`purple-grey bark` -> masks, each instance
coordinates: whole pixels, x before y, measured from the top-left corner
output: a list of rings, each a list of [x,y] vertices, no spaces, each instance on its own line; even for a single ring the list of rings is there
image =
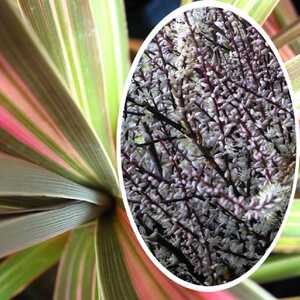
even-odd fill
[[[141,234],[148,247],[161,264],[178,277],[192,283],[202,285],[216,285],[230,281],[245,273],[261,258],[277,233],[286,209],[291,191],[296,156],[294,116],[290,94],[281,68],[274,54],[258,31],[246,21],[229,11],[215,8],[204,8],[189,11],[178,17],[162,28],[148,46],[135,70],[124,108],[121,138],[122,167],[126,193],[134,219]]]

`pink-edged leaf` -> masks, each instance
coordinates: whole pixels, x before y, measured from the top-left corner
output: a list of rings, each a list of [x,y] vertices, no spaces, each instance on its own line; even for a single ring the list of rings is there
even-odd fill
[[[91,223],[91,224],[83,226],[72,231],[70,235],[61,260],[59,266],[59,270],[57,276],[54,297],[55,300],[82,300],[89,299],[91,300],[96,299],[96,273],[95,252],[94,243],[95,227],[96,229],[95,223]]]
[[[270,15],[268,19],[264,22],[263,27],[266,32],[272,37],[276,36],[281,29],[279,24],[275,16],[273,14],[271,15]],[[280,50],[279,48],[279,52],[283,61],[287,61],[293,57],[295,55],[293,51],[289,45],[284,45]]]
[[[132,230],[125,212],[121,209],[117,209],[117,213],[118,219],[116,219],[115,224],[116,232],[122,249],[125,262],[133,285],[138,295],[139,299],[161,299],[184,300],[192,300],[196,299],[203,300],[221,299],[226,300],[234,300],[238,299],[231,294],[225,291],[224,292],[206,293],[193,291],[180,286],[169,279],[160,271],[156,268],[142,249],[135,236]]]
[[[120,101],[123,84],[127,74],[129,62],[127,49],[128,45],[125,20],[124,5],[122,0],[108,0],[96,1],[92,0],[52,1],[17,0],[21,13],[33,28],[55,64],[70,90],[74,99],[89,122],[95,129],[110,157],[114,162],[115,158],[114,140],[116,128],[119,101]]]
[[[115,196],[119,194],[117,178],[112,164],[106,151],[97,135],[90,127],[79,109],[73,100],[69,91],[62,80],[56,68],[53,64],[31,29],[21,20],[19,15],[14,9],[9,0],[0,1],[0,150],[25,158],[79,182],[91,185],[96,185],[111,191]]]
[[[116,232],[116,229],[113,223],[117,222],[116,215],[112,215],[103,216],[97,220],[97,228],[95,236],[96,257],[97,267],[97,283],[99,296],[99,300],[106,299],[128,299],[133,300],[138,299],[137,295],[130,278],[126,266],[124,262],[124,258]]]

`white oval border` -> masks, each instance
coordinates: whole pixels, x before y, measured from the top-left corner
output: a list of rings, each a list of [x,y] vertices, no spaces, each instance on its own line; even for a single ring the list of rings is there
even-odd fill
[[[288,217],[296,189],[297,179],[299,164],[299,130],[297,122],[297,116],[294,98],[294,94],[286,68],[277,49],[268,35],[261,26],[251,17],[241,10],[229,4],[223,3],[213,0],[204,0],[191,3],[180,7],[173,11],[165,17],[154,27],[141,46],[131,66],[123,90],[118,118],[117,137],[116,151],[117,155],[117,162],[118,174],[123,201],[131,226],[138,240],[144,251],[152,262],[163,274],[176,283],[182,286],[196,291],[207,292],[215,292],[230,288],[238,284],[249,277],[260,267],[270,254],[279,239]],[[121,132],[121,128],[125,103],[132,77],[141,58],[148,45],[160,30],[172,20],[187,11],[197,8],[204,8],[207,7],[215,7],[231,11],[247,21],[261,34],[273,52],[284,74],[289,90],[290,95],[293,105],[293,110],[295,121],[296,145],[296,163],[292,190],[287,209],[283,220],[281,226],[271,244],[265,253],[256,264],[243,275],[227,283],[213,286],[205,286],[189,283],[177,277],[161,264],[148,248],[137,228],[128,203],[124,186],[121,157],[120,152]]]

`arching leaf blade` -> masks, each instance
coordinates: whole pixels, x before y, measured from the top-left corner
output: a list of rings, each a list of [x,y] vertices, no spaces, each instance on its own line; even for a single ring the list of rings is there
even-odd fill
[[[70,235],[61,260],[60,263],[56,283],[54,297],[55,300],[60,300],[67,299],[65,300],[80,299],[96,299],[95,290],[96,292],[96,270],[95,255],[94,240],[95,222],[81,227],[74,230]]]
[[[126,25],[123,2],[119,0],[107,1],[96,1],[92,0],[84,1],[79,0],[67,2],[56,1],[50,2],[28,1],[18,0],[19,7],[22,14],[30,23],[45,48],[49,50],[50,56],[58,68],[70,90],[76,102],[89,122],[95,129],[110,157],[114,161],[115,157],[114,140],[116,128],[118,110],[123,84],[127,74],[129,64]]]
[[[35,197],[39,197],[56,198],[76,200],[86,201],[91,203],[98,204],[103,207],[105,206],[109,207],[110,202],[107,196],[102,192],[90,189],[76,183],[54,173],[26,161],[4,154],[0,154],[0,197],[10,197],[17,196],[26,198]],[[24,200],[24,205],[26,204]]]
[[[3,261],[0,265],[0,298],[4,300],[12,298],[23,290],[36,278],[46,271],[58,261],[63,251],[66,241],[66,235],[62,235],[60,236],[27,249],[19,252]]]
[[[102,207],[84,202],[76,202],[71,204],[61,206],[57,208],[46,211],[6,217],[1,219],[0,224],[0,238],[1,242],[0,247],[0,257],[4,257],[8,255],[39,243],[77,227],[82,224],[92,220],[98,216],[101,212]]]
[[[35,113],[35,117],[43,115],[46,119],[53,136],[59,136],[64,143],[60,145],[61,149],[67,148],[74,156],[74,161],[78,160],[86,171],[96,178],[98,185],[114,194],[119,194],[117,178],[112,164],[107,153],[96,134],[89,126],[71,96],[55,67],[29,27],[24,24],[7,0],[0,3],[1,10],[0,55],[0,70],[5,80],[0,80],[0,92],[12,103],[17,103],[19,108],[26,112],[29,120],[33,110]],[[51,156],[47,156],[50,147],[32,133],[32,129],[22,121],[14,119],[17,113],[11,114],[6,107],[0,106],[0,127],[6,135],[8,142],[14,138],[22,144],[37,152],[42,149],[45,151],[39,154],[53,160]],[[21,156],[22,150],[12,149],[9,145],[0,143],[0,147],[7,152],[18,152]],[[15,125],[18,125],[21,132],[16,132]],[[34,161],[39,164],[43,161]]]

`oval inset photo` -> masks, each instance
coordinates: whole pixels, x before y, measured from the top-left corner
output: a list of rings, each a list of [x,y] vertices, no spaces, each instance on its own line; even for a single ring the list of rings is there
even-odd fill
[[[296,157],[296,132],[294,111],[285,71],[276,49],[261,28],[248,17],[227,5],[213,6],[207,2],[200,1],[174,12],[162,21],[148,37],[133,64],[124,97],[119,124],[119,168],[126,208],[133,228],[143,248],[151,259],[167,276],[183,286],[205,291],[222,289],[234,285],[251,274],[269,254],[276,241],[291,198],[294,192]]]

